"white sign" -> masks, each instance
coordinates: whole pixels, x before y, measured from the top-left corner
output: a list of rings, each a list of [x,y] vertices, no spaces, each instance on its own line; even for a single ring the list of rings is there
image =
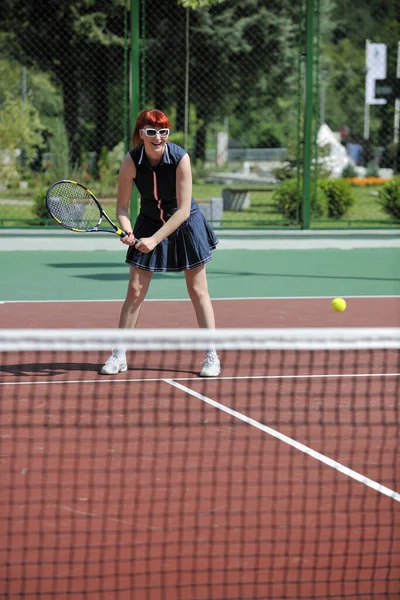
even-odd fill
[[[394,143],[397,144],[399,143],[400,117],[400,97],[395,99],[394,122]],[[397,66],[396,78],[400,78],[400,42],[398,42]]]
[[[394,123],[394,144],[398,144],[399,142],[400,117],[400,99],[395,99]]]
[[[396,73],[397,78],[400,78],[400,42],[398,42],[398,46],[397,63],[397,75]]]
[[[386,104],[387,100],[383,98],[376,98],[375,93],[376,81],[381,80],[386,78],[387,50],[386,44],[376,43],[370,43],[368,42],[366,46],[366,68],[367,72],[366,76],[365,103],[368,105],[379,105]]]

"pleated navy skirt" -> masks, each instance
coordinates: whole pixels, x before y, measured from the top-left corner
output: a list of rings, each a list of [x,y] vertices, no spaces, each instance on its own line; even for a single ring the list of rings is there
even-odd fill
[[[132,246],[127,250],[126,263],[142,269],[154,272],[177,272],[192,269],[211,260],[213,251],[219,242],[212,229],[197,205],[187,220],[183,223],[171,234],[161,242],[149,253],[144,253]],[[139,215],[134,228],[134,234],[136,238],[143,238],[150,237],[160,229],[160,224]]]

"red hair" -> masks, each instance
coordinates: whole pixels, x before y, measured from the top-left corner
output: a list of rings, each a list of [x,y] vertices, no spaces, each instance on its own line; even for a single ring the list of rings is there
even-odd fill
[[[151,109],[149,110],[143,110],[139,115],[136,122],[132,137],[132,141],[134,147],[142,143],[139,131],[145,127],[166,128],[170,129],[171,125],[169,120],[167,116],[161,111],[156,109]]]

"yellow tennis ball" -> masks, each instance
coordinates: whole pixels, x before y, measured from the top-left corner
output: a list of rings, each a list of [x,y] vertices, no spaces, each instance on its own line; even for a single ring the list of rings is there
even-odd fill
[[[332,309],[336,312],[343,312],[346,308],[346,302],[344,299],[340,298],[336,298],[332,300],[331,305]]]

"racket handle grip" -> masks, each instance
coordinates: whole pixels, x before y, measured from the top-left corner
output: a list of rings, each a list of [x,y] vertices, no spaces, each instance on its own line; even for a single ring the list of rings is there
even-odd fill
[[[132,231],[128,232],[122,231],[120,235],[121,238],[123,238],[132,234],[133,233]],[[134,245],[135,245],[142,240],[140,239],[135,239]]]

